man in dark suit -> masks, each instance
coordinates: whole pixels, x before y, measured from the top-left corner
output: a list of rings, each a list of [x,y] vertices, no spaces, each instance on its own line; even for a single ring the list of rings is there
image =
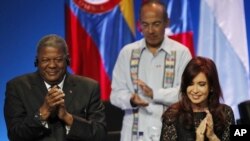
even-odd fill
[[[8,82],[6,88],[6,95],[4,107],[4,114],[8,132],[8,136],[11,141],[101,141],[105,140],[106,134],[106,125],[104,107],[100,99],[100,92],[98,83],[92,79],[71,74],[67,72],[67,66],[70,63],[68,53],[67,45],[64,39],[56,35],[47,35],[40,40],[37,47],[37,54],[35,62],[35,66],[38,68],[36,72],[17,77]]]

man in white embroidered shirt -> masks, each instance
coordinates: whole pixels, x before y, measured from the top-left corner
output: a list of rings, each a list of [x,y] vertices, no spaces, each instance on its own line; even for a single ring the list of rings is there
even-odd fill
[[[114,68],[112,80],[112,90],[110,98],[112,104],[120,108],[125,111],[121,135],[121,141],[135,141],[139,132],[143,132],[144,137],[144,141],[159,140],[162,125],[161,121],[161,117],[165,109],[171,104],[177,101],[178,99],[179,86],[182,72],[189,61],[192,58],[188,48],[173,40],[172,40],[165,36],[165,29],[168,25],[169,21],[165,6],[160,2],[155,0],[153,1],[147,0],[142,6],[140,10],[140,24],[144,38],[133,43],[127,45],[121,50]]]
[[[37,55],[35,61],[35,66],[38,68],[36,72],[31,73],[20,76],[13,79],[8,82],[6,88],[6,95],[4,109],[4,113],[9,137],[10,141],[90,141],[101,141],[105,140],[106,134],[106,123],[105,119],[104,106],[100,99],[100,95],[99,84],[90,78],[74,75],[67,72],[67,67],[70,62],[68,54],[67,44],[62,37],[53,34],[43,37],[39,42],[37,48]]]

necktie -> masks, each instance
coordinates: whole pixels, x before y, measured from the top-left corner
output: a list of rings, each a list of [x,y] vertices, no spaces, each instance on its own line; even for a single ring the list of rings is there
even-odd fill
[[[50,89],[54,87],[58,88],[59,90],[60,88],[60,86],[56,85],[52,85],[51,84]]]

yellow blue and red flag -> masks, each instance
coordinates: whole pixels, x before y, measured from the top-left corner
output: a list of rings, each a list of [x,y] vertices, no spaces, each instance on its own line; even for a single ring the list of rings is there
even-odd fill
[[[101,98],[104,100],[109,100],[109,98],[111,87],[112,72],[120,50],[125,45],[143,37],[140,32],[139,23],[139,11],[141,4],[146,0],[67,0],[65,8],[66,14],[66,39],[69,46],[69,50],[71,59],[71,68],[73,72],[80,75],[87,76],[99,81],[101,90]],[[188,47],[194,56],[193,38],[193,34],[191,26],[191,17],[188,2],[188,0],[164,0],[163,2],[167,7],[169,16],[171,21],[170,26],[166,31],[166,35],[182,43]]]

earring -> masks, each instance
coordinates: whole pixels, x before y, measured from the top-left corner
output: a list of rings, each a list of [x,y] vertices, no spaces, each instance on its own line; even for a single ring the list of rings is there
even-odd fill
[[[211,94],[213,91],[213,89],[210,89]]]

